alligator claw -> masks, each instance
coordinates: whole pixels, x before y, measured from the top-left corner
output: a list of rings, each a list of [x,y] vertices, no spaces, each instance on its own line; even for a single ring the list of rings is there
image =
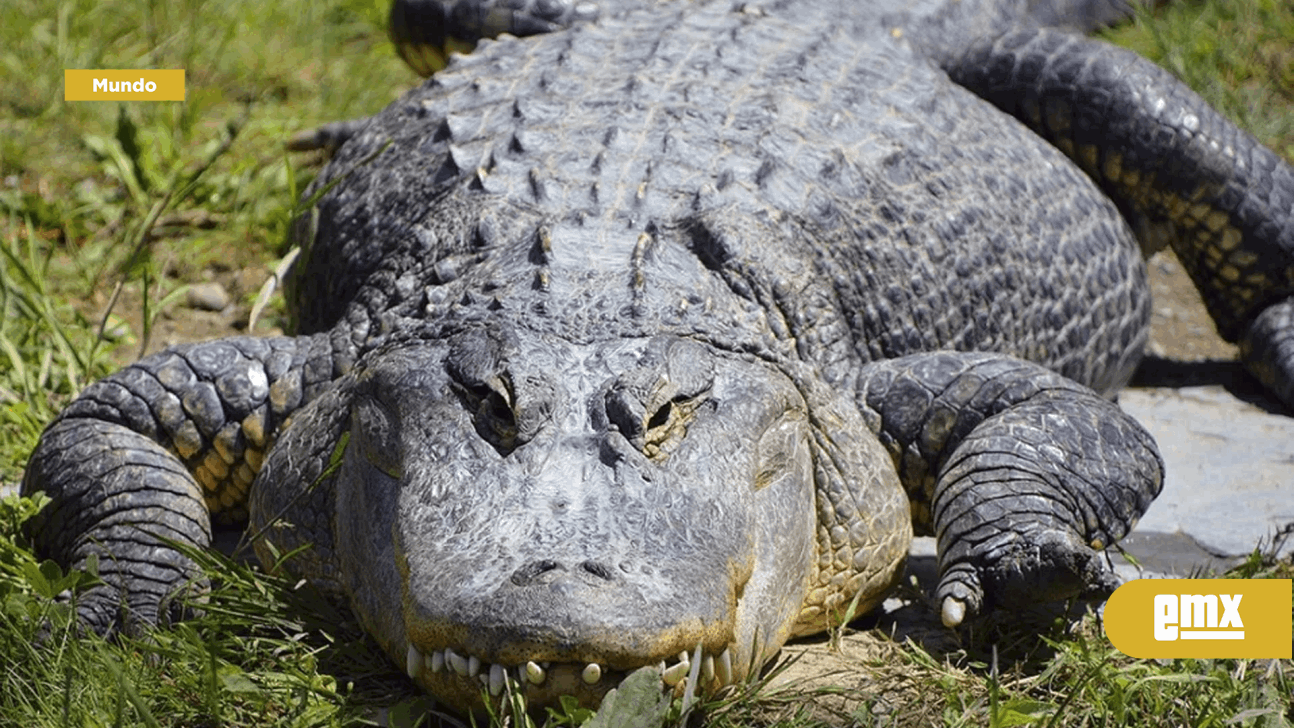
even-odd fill
[[[949,596],[944,598],[942,602],[941,615],[941,620],[945,627],[951,628],[960,625],[966,616],[966,603],[953,597]]]
[[[984,596],[978,570],[968,564],[958,564],[945,570],[936,593],[936,600],[941,605],[940,614],[942,623],[949,628],[958,626],[968,618],[976,615],[980,612],[984,602]]]

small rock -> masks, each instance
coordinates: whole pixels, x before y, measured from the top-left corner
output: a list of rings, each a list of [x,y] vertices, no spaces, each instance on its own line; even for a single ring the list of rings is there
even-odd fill
[[[204,282],[192,284],[187,293],[186,301],[188,306],[195,309],[213,311],[221,311],[230,304],[230,297],[225,288],[217,282]]]

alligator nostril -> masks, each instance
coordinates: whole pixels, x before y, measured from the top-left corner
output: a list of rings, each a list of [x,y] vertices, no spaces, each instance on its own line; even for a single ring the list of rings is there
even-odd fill
[[[528,562],[511,574],[510,580],[515,586],[525,587],[543,584],[574,586],[580,579],[572,581],[569,577],[576,575],[568,573],[568,567],[557,561],[545,559]],[[579,564],[577,570],[584,575],[587,584],[587,576],[591,576],[600,581],[613,582],[616,578],[612,568],[604,563],[588,560]]]
[[[586,561],[580,564],[580,568],[586,572],[595,576],[605,581],[612,581],[614,578],[612,571],[607,565],[594,561]]]
[[[518,586],[527,586],[546,573],[551,571],[564,569],[558,562],[551,560],[538,560],[527,563],[515,571],[511,577],[512,583]]]

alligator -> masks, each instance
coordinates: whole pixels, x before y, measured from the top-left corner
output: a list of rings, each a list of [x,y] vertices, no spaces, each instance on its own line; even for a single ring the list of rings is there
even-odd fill
[[[371,120],[355,126],[311,189],[324,193],[294,229],[303,250],[288,297],[297,335],[184,344],[146,358],[86,388],[42,434],[22,486],[52,498],[33,526],[40,552],[79,569],[95,563],[102,583],[75,596],[78,619],[103,634],[182,619],[202,576],[180,545],[208,546],[212,521],[248,521],[258,556],[349,604],[377,644],[444,703],[467,711],[511,688],[538,706],[569,693],[592,705],[632,669],[657,665],[665,683],[714,690],[756,672],[785,642],[874,608],[900,575],[913,533],[936,537],[940,575],[933,602],[950,628],[996,608],[1108,592],[1116,585],[1101,552],[1128,532],[1162,487],[1163,467],[1152,438],[1112,401],[1141,358],[1151,310],[1143,255],[1171,244],[1226,338],[1240,342],[1249,369],[1288,405],[1294,401],[1294,171],[1160,68],[1081,34],[1121,11],[1098,0],[708,0],[582,4],[399,0],[395,35],[407,52],[449,63]],[[444,53],[463,36],[410,23],[419,17],[460,18],[482,37],[470,53]]]

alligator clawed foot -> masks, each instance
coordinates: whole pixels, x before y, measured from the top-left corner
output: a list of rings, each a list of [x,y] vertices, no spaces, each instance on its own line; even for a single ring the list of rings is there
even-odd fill
[[[935,595],[943,624],[947,627],[955,627],[995,606],[1013,607],[1072,598],[1101,599],[1109,596],[1119,585],[1119,579],[1106,565],[1102,554],[1072,535],[1052,532],[1043,535],[1035,541],[1009,550],[999,558],[977,565],[963,561],[945,568]]]

